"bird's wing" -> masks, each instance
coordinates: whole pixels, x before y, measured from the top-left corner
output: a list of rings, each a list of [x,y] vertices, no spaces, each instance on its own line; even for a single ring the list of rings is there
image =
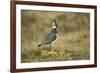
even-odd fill
[[[54,41],[55,39],[56,41],[56,36],[57,38],[56,34],[50,33],[48,34],[47,35],[42,43],[43,44],[48,44]]]

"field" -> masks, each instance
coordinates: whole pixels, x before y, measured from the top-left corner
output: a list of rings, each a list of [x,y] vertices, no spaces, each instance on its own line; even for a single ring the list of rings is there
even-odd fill
[[[90,58],[90,14],[88,13],[84,13],[60,12],[41,11],[24,10],[22,10],[21,13],[21,62],[27,63],[28,62],[41,62],[56,61],[60,61],[77,60],[85,60]],[[52,25],[52,23],[55,18],[58,26],[58,38],[56,42],[52,44],[51,48],[50,45],[44,45],[40,47],[37,46],[43,41],[43,40],[46,34],[50,32]]]

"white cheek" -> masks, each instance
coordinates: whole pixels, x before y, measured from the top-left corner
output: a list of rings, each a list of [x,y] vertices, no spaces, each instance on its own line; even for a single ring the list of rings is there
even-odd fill
[[[56,28],[56,26],[53,26],[53,28]]]

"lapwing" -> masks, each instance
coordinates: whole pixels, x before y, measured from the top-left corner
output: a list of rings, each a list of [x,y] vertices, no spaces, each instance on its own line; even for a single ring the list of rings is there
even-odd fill
[[[52,24],[52,26],[51,30],[45,37],[41,44],[38,45],[38,47],[42,47],[40,46],[45,45],[49,44],[51,49],[51,44],[55,41],[56,41],[58,36],[57,25],[56,21],[54,20]]]

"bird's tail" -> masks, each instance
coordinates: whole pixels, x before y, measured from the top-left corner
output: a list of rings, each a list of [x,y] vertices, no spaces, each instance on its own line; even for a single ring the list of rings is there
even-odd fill
[[[41,47],[43,45],[39,44],[38,47]]]

